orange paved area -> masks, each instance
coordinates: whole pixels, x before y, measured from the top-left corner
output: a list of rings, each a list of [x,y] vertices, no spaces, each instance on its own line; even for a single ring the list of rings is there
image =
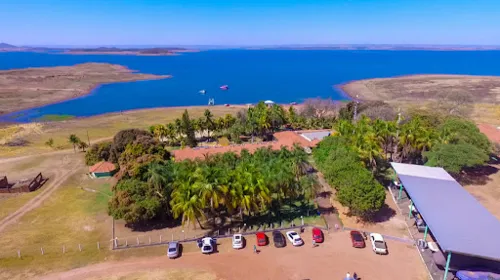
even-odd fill
[[[277,280],[281,279],[302,280],[306,279],[315,280],[341,280],[346,272],[355,272],[364,280],[421,280],[428,279],[426,272],[415,248],[406,244],[394,241],[388,241],[389,255],[383,256],[374,254],[369,247],[362,249],[351,248],[348,232],[333,233],[326,236],[326,243],[312,249],[310,231],[303,234],[306,244],[301,247],[293,247],[288,244],[286,248],[277,249],[273,246],[259,247],[260,253],[254,254],[252,248],[255,240],[252,236],[247,239],[248,244],[246,248],[241,250],[233,250],[228,240],[223,240],[218,253],[211,255],[203,255],[197,252],[187,253],[178,259],[170,260],[166,257],[135,258],[120,262],[109,262],[80,268],[65,272],[48,275],[40,279],[67,279],[82,280],[93,277],[107,277],[135,271],[142,271],[159,268],[166,269],[193,269],[206,271],[216,274],[218,279],[232,280],[239,279]]]

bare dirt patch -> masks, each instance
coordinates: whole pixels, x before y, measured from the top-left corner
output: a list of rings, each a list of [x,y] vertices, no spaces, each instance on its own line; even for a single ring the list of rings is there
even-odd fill
[[[29,108],[35,107],[77,97],[90,93],[91,90],[100,84],[107,83],[170,78],[171,76],[162,76],[147,74],[138,74],[123,66],[103,63],[87,63],[71,66],[33,68],[14,70],[0,71],[0,114],[3,114]]]
[[[475,184],[464,185],[464,188],[470,193],[487,209],[495,216],[500,220],[500,172],[497,171],[500,169],[500,163],[495,165],[491,165],[489,166],[496,171],[488,175],[486,180],[481,179]]]
[[[249,246],[241,250],[232,250],[229,242],[222,243],[218,254],[210,255],[203,255],[199,252],[186,253],[180,259],[170,260],[164,256],[159,257],[139,258],[130,259],[119,262],[107,262],[76,269],[65,272],[47,275],[39,279],[88,279],[93,277],[99,279],[111,279],[116,275],[120,275],[157,269],[176,269],[183,270],[188,269],[205,271],[215,274],[218,279],[294,279],[298,280],[307,279],[319,280],[324,279],[342,279],[346,272],[355,272],[363,279],[376,279],[397,280],[401,279],[416,280],[425,279],[425,270],[414,247],[395,241],[388,241],[389,255],[385,256],[376,255],[369,248],[357,249],[351,247],[348,232],[333,233],[326,236],[326,242],[315,248],[311,246],[310,231],[303,234],[306,244],[301,247],[293,247],[289,245],[279,250],[273,246],[260,247],[260,254],[254,254],[251,248],[255,241],[252,237],[248,239]]]

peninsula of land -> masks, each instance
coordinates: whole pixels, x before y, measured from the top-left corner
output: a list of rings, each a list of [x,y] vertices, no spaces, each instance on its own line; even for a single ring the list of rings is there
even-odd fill
[[[33,68],[0,71],[0,115],[25,109],[37,107],[70,99],[89,94],[93,89],[102,84],[146,80],[151,80],[171,78],[171,75],[159,75],[135,73],[134,71],[120,65],[101,63],[85,63],[72,66]]]
[[[479,123],[486,123],[500,125],[500,77],[492,76],[448,75],[414,75],[390,78],[379,78],[354,81],[339,86],[348,96],[354,99],[365,101],[383,101],[403,110],[414,109],[430,109],[436,112],[466,116],[473,119]]]
[[[378,78],[353,81],[340,86],[343,91],[352,98],[363,100],[380,100],[389,102],[394,101],[415,101],[440,100],[445,95],[450,95],[470,97],[472,103],[496,103],[500,102],[500,77],[494,76],[449,75],[413,75],[407,76],[388,78]]]

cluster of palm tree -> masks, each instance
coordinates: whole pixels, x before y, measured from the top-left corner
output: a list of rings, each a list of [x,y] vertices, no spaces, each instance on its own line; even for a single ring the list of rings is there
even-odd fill
[[[85,152],[85,149],[90,146],[85,142],[80,139],[77,135],[73,134],[71,134],[68,138],[68,142],[72,144],[75,152],[76,152],[76,147],[77,147],[82,150],[81,151]],[[53,139],[52,138],[45,144],[52,147],[53,143]]]
[[[241,142],[241,136],[247,136],[254,140],[254,137],[259,137],[265,140],[272,138],[272,133],[286,128],[301,129],[331,128],[335,122],[336,118],[332,115],[319,117],[311,115],[298,113],[292,105],[287,109],[280,105],[275,104],[267,106],[264,102],[260,102],[255,106],[244,109],[237,113],[236,117],[230,114],[216,118],[209,109],[205,110],[204,115],[197,119],[189,119],[190,124],[188,128],[194,130],[196,138],[212,139],[224,136],[237,143]],[[167,125],[159,124],[150,127],[149,131],[159,139],[173,146],[180,145],[186,137],[186,131],[188,129],[182,119],[177,119]]]
[[[436,128],[431,126],[420,117],[415,117],[403,122],[395,121],[373,120],[363,115],[357,122],[353,122],[346,120],[340,120],[335,126],[338,135],[348,139],[348,141],[357,151],[366,164],[375,171],[380,160],[389,160],[393,161],[419,164],[423,164],[423,153],[430,150],[434,144],[444,140],[439,134]]]
[[[204,111],[204,115],[197,119],[189,119],[191,128],[192,128],[199,139],[204,137],[209,138],[213,137],[214,132],[218,135],[224,134],[227,130],[233,126],[236,121],[235,117],[231,114],[227,114],[223,117],[215,118],[211,111],[208,109]],[[182,119],[178,118],[166,125],[160,124],[149,127],[149,130],[153,135],[162,141],[166,141],[170,146],[179,145],[185,136],[185,126]]]
[[[118,219],[125,219],[130,223],[144,222],[159,217],[170,217],[181,220],[183,224],[188,223],[197,224],[201,227],[206,223],[215,225],[216,219],[227,218],[234,222],[245,222],[249,219],[263,217],[279,220],[285,208],[291,209],[299,202],[309,205],[316,194],[317,184],[313,175],[309,174],[305,151],[301,148],[297,147],[291,150],[285,149],[275,151],[264,147],[251,154],[245,150],[239,155],[228,153],[211,156],[204,160],[176,162],[154,161],[143,166],[143,171],[134,178],[123,178],[115,187],[114,195],[109,205],[109,213]],[[140,182],[131,187],[129,181]]]

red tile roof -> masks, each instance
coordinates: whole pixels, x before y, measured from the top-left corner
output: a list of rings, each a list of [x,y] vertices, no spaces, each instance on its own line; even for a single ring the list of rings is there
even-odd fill
[[[98,163],[97,163],[89,168],[90,173],[91,172],[98,173],[102,173],[111,172],[115,170],[116,170],[116,168],[114,164],[110,162],[102,161]]]
[[[320,140],[309,141],[300,135],[300,133],[307,132],[315,132],[312,130],[308,131],[287,131],[279,132],[274,134],[276,141],[260,143],[249,143],[238,145],[223,146],[209,147],[187,148],[173,151],[172,153],[176,161],[180,161],[188,159],[192,160],[195,159],[204,159],[206,155],[211,155],[220,153],[231,152],[238,154],[244,149],[248,150],[251,153],[260,148],[264,148],[269,147],[274,150],[278,150],[283,147],[292,148],[294,144],[298,144],[303,147],[315,147]],[[317,131],[326,131],[324,130],[314,130]]]

